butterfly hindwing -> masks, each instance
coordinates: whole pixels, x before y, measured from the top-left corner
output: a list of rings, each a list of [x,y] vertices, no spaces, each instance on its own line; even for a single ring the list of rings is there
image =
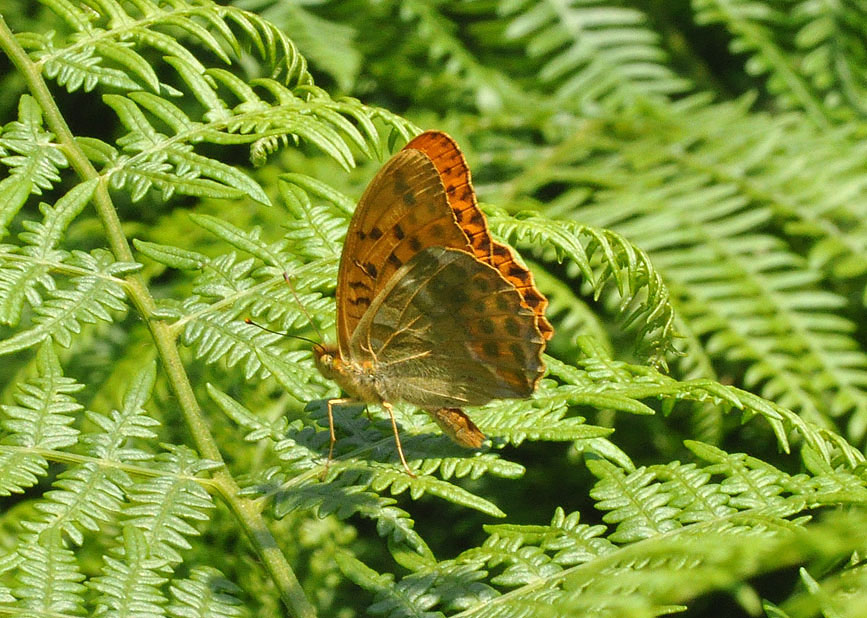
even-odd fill
[[[349,344],[350,360],[360,363],[370,362],[376,369],[376,379],[385,399],[405,401],[427,409],[483,404],[495,398],[522,398],[531,394],[544,371],[541,355],[545,342],[536,324],[535,313],[525,306],[518,291],[493,268],[465,251],[441,247],[430,247],[418,253],[393,276],[358,324]]]

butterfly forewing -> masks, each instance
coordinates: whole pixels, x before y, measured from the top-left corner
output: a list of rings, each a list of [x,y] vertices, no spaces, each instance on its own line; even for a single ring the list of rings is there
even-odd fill
[[[403,150],[416,149],[422,151],[431,159],[441,178],[449,204],[455,214],[457,221],[467,235],[474,254],[478,258],[490,263],[492,252],[492,242],[486,220],[478,205],[472,184],[470,171],[465,158],[453,139],[446,134],[438,131],[428,131],[417,136],[405,146]]]
[[[433,245],[469,250],[467,237],[459,226],[449,205],[441,179],[429,157],[416,149],[402,151],[389,160],[370,183],[359,203],[348,230],[340,263],[336,295],[338,311],[338,347],[346,357],[350,339],[363,315],[398,269],[420,251]]]
[[[531,394],[544,371],[541,355],[545,341],[537,327],[535,314],[523,304],[521,295],[498,271],[464,251],[430,246],[416,255],[394,275],[358,324],[349,344],[350,360],[360,363],[371,362],[384,397],[390,400],[401,400],[426,408],[454,407],[482,404],[496,398],[521,398]]]

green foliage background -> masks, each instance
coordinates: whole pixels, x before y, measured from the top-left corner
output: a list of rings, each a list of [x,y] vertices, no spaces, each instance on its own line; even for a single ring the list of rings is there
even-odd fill
[[[864,353],[867,293],[867,9],[859,3],[799,0],[594,1],[542,0],[296,2],[247,0],[227,6],[189,0],[0,0],[0,429],[0,615],[19,616],[658,616],[865,616],[867,359]],[[320,332],[334,333],[333,292],[342,237],[355,202],[381,162],[423,127],[446,130],[462,144],[495,235],[517,247],[533,270],[557,332],[548,349],[549,374],[531,401],[494,402],[470,413],[491,440],[479,453],[453,446],[422,413],[398,408],[405,450],[418,478],[403,473],[381,410],[338,409],[336,458],[323,478],[328,436],[324,401],[338,390],[315,372],[306,345],[244,324],[247,316],[281,331],[317,336],[281,277],[287,271]]]

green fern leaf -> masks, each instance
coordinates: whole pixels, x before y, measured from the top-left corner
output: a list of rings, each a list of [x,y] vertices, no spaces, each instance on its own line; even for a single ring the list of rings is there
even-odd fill
[[[56,284],[49,274],[51,266],[59,267],[70,254],[56,248],[65,230],[91,199],[98,182],[94,179],[76,186],[58,200],[54,206],[42,203],[40,207],[45,217],[41,223],[24,221],[25,231],[18,236],[25,246],[20,249],[20,255],[5,251],[0,258],[0,323],[14,325],[18,323],[25,301],[35,308],[43,302],[37,288],[54,289]]]
[[[42,110],[32,97],[25,95],[19,100],[18,119],[5,125],[0,136],[0,162],[9,169],[8,176],[0,182],[0,237],[7,233],[7,227],[23,205],[31,193],[39,195],[42,191],[51,189],[60,179],[60,170],[68,166],[67,158],[54,142],[54,135],[43,128]]]
[[[166,599],[159,589],[167,579],[158,574],[158,570],[164,563],[162,559],[151,557],[148,551],[148,546],[144,533],[131,526],[125,526],[123,530],[123,545],[116,556],[106,556],[102,574],[89,582],[90,587],[98,593],[95,615],[116,617],[133,616],[144,618],[162,618],[165,614]]]
[[[594,0],[575,0],[560,2],[503,0],[499,4],[499,13],[509,20],[505,33],[506,40],[524,42],[529,56],[538,63],[538,79],[554,91],[557,100],[576,109],[585,109],[602,103],[617,108],[634,105],[636,99],[668,96],[685,91],[689,83],[678,77],[665,63],[666,57],[656,33],[649,28],[649,19],[637,10]]]
[[[120,281],[117,277],[139,268],[139,264],[117,263],[109,253],[103,250],[96,250],[91,254],[75,251],[66,263],[82,274],[72,278],[72,288],[52,290],[50,299],[35,309],[34,326],[28,330],[21,331],[0,343],[0,355],[8,354],[38,344],[50,337],[66,348],[70,345],[74,335],[81,331],[82,323],[113,322],[111,313],[126,310],[125,294]]]
[[[214,567],[202,566],[194,568],[189,577],[181,580],[175,579],[169,588],[175,601],[168,607],[169,615],[178,618],[239,618],[251,615],[248,609],[237,597],[241,590]]]
[[[591,460],[586,463],[589,470],[600,479],[589,494],[597,501],[596,506],[599,510],[608,511],[602,519],[607,523],[617,524],[616,530],[608,538],[615,543],[633,542],[665,533],[678,527],[673,518],[678,510],[668,506],[671,495],[663,492],[660,485],[653,483],[654,475],[646,469],[640,468],[628,474],[608,462]]]
[[[133,379],[125,396],[123,408],[113,412],[108,416],[89,411],[85,415],[96,425],[98,431],[85,433],[81,438],[81,442],[93,460],[70,468],[60,474],[52,490],[45,494],[44,500],[36,503],[37,519],[21,523],[28,530],[36,534],[45,534],[49,531],[65,532],[79,546],[84,540],[84,530],[96,531],[102,523],[112,521],[121,510],[125,487],[132,484],[128,474],[119,467],[98,465],[97,461],[137,463],[151,459],[151,454],[126,443],[132,438],[151,440],[156,437],[152,429],[158,422],[148,416],[142,406],[149,396],[155,379],[155,365],[151,362]]]
[[[48,461],[36,449],[54,450],[67,448],[76,444],[79,432],[71,426],[75,419],[74,414],[83,408],[70,396],[85,387],[64,376],[59,361],[53,348],[49,343],[41,347],[37,356],[38,376],[32,380],[21,384],[15,397],[17,405],[4,405],[2,426],[6,434],[0,447],[0,494],[18,493],[35,484],[48,472]]]
[[[213,501],[205,489],[192,479],[203,471],[216,467],[215,463],[199,460],[189,449],[175,448],[171,452],[158,455],[153,463],[153,469],[163,475],[152,479],[135,483],[128,491],[129,506],[123,510],[124,524],[134,526],[144,532],[144,539],[151,557],[163,560],[167,565],[175,565],[183,562],[178,550],[189,550],[191,546],[185,537],[199,535],[191,523],[208,521],[208,511],[214,508]]]
[[[75,553],[64,546],[59,533],[44,534],[21,547],[17,550],[21,560],[18,565],[17,586],[12,592],[18,600],[16,607],[24,613],[34,615],[82,615],[84,610],[83,595],[86,587],[81,583],[85,578],[79,567]]]
[[[599,295],[605,282],[610,277],[616,285],[623,310],[632,302],[634,306],[625,318],[626,323],[635,322],[640,324],[639,337],[648,339],[646,344],[651,350],[651,362],[665,365],[664,355],[673,349],[674,319],[668,291],[660,275],[655,271],[647,255],[616,234],[602,230],[594,230],[586,226],[534,217],[508,219],[499,212],[491,215],[491,227],[501,236],[518,243],[547,242],[556,252],[558,259],[569,258]],[[593,258],[602,261],[601,271],[597,274],[591,265]],[[579,242],[580,237],[586,237],[586,247]],[[644,298],[637,298],[640,289]]]

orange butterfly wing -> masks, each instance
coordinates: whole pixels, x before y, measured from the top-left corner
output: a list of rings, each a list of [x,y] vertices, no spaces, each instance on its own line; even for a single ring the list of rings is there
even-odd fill
[[[454,140],[446,134],[438,131],[428,131],[417,136],[405,146],[404,151],[414,149],[425,153],[434,164],[440,176],[448,201],[457,221],[469,240],[474,256],[497,269],[507,281],[513,284],[521,295],[524,305],[535,313],[537,325],[543,337],[547,340],[553,336],[553,328],[545,316],[548,301],[535,287],[532,275],[526,268],[517,262],[510,247],[492,240],[485,217],[479,207],[472,185],[470,172],[465,158]]]
[[[349,343],[352,335],[365,312],[398,269],[423,249],[433,246],[447,247],[472,252],[468,240],[455,218],[436,167],[426,154],[416,149],[403,149],[385,164],[367,187],[352,218],[346,237],[339,267],[336,294],[338,347],[343,358],[349,358]]]

